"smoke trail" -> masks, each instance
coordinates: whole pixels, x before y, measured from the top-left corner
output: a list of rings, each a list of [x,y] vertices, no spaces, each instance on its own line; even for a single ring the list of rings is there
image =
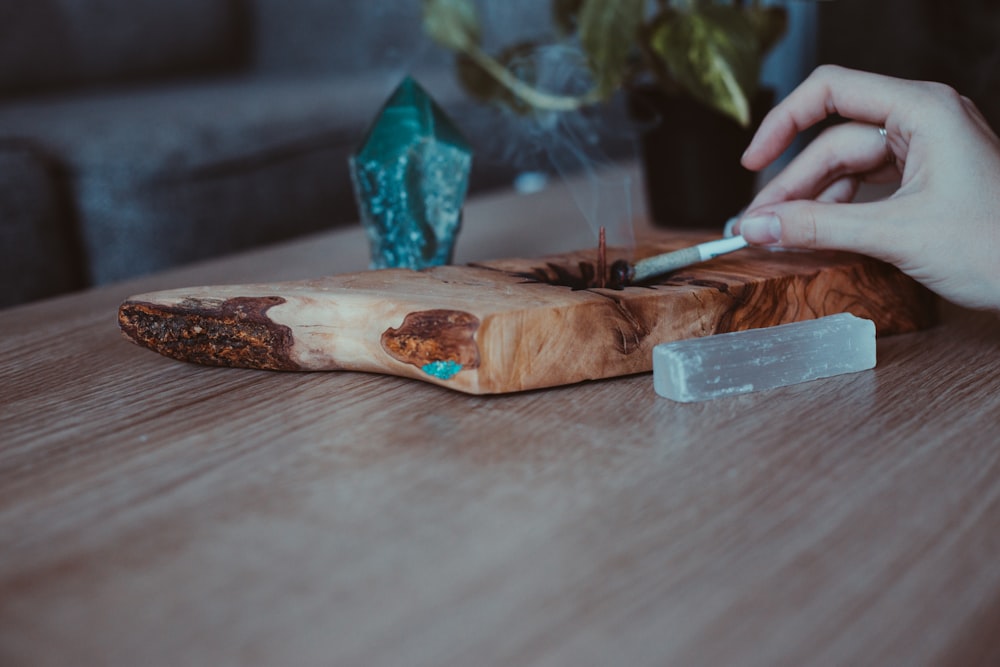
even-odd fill
[[[506,131],[483,133],[494,139],[486,149],[504,163],[526,171],[554,172],[565,181],[579,210],[596,237],[600,226],[605,226],[609,244],[634,248],[632,209],[632,181],[630,173],[608,156],[604,148],[605,141],[624,145],[629,137],[629,153],[635,153],[631,145],[630,123],[619,105],[610,103],[597,108],[568,112],[537,110],[522,114],[498,105],[489,121],[493,127],[502,126]],[[536,47],[510,63],[511,69],[539,89],[563,95],[581,95],[592,87],[593,82],[583,53],[572,44]]]

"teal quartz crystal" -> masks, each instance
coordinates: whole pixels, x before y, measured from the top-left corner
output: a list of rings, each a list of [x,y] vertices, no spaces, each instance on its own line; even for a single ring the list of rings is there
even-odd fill
[[[418,83],[408,76],[401,83],[384,105],[367,134],[362,145],[350,159],[351,173],[361,219],[369,237],[372,268],[400,267],[416,269],[451,263],[456,235],[460,229],[462,209],[467,190],[472,156],[470,146],[446,115]]]

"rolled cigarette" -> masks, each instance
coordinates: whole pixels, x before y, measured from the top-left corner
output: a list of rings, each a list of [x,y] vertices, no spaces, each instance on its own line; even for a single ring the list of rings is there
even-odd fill
[[[725,254],[744,248],[749,243],[740,235],[703,243],[690,247],[642,259],[627,267],[613,267],[613,271],[622,279],[625,284],[637,283]]]

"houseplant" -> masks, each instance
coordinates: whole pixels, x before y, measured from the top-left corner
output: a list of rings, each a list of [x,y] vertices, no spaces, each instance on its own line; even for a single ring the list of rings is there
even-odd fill
[[[787,30],[787,9],[755,0],[550,0],[555,29],[550,38],[514,44],[493,55],[482,48],[482,31],[474,0],[424,0],[424,30],[439,44],[455,52],[459,79],[472,96],[505,105],[519,113],[567,113],[605,102],[619,91],[626,91],[643,133],[642,148],[651,213],[655,221],[678,226],[718,225],[748,201],[753,187],[752,176],[739,169],[739,158],[761,109],[769,107],[770,97],[758,94],[762,59]],[[563,91],[539,80],[529,54],[556,43],[576,46],[589,73],[589,86]]]

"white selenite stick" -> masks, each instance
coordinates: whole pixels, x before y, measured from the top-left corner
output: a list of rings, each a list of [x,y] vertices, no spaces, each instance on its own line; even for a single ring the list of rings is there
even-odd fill
[[[653,351],[654,389],[659,395],[681,402],[699,401],[785,386],[874,368],[876,361],[876,329],[873,321],[857,317],[849,313],[841,313],[816,319],[742,331],[725,333],[658,344]]]

